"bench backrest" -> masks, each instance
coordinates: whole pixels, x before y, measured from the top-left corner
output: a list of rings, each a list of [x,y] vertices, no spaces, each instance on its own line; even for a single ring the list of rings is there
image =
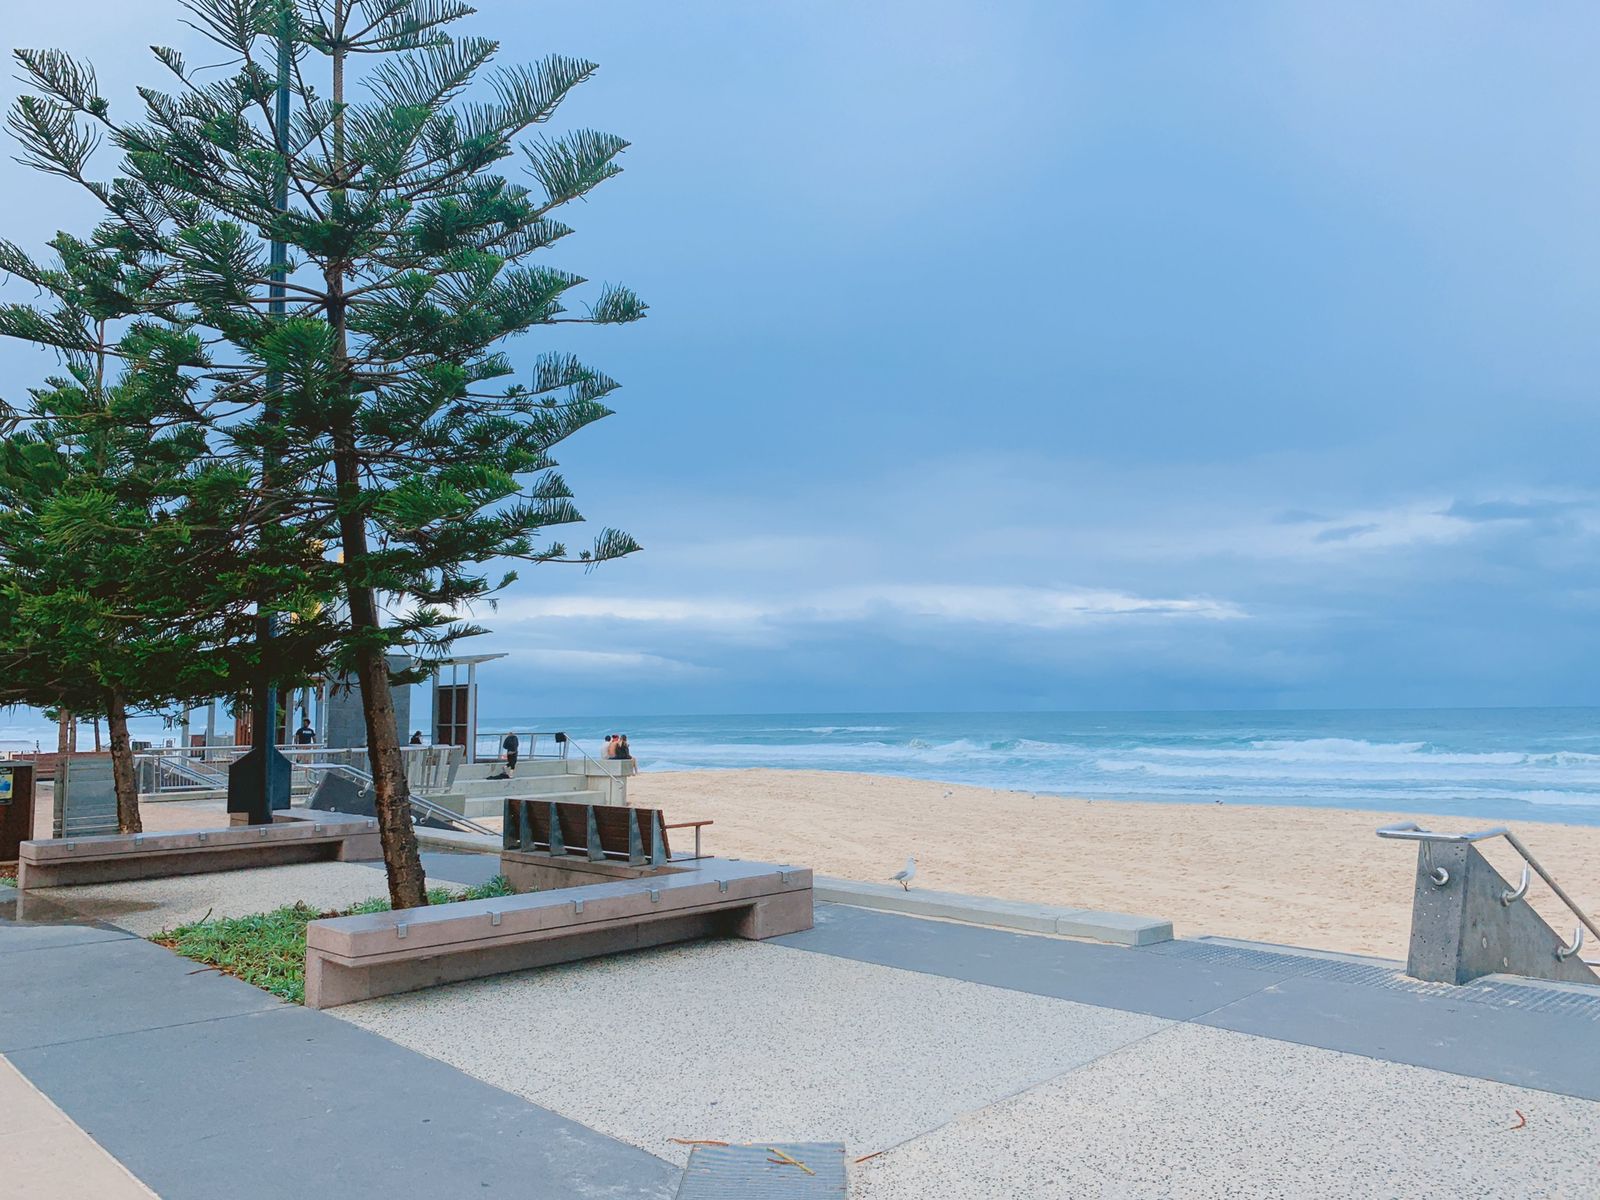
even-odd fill
[[[590,860],[621,859],[635,866],[646,862],[662,866],[671,857],[662,810],[543,800],[537,797],[506,798],[503,827],[503,848],[510,850],[542,850],[554,854],[586,855]]]

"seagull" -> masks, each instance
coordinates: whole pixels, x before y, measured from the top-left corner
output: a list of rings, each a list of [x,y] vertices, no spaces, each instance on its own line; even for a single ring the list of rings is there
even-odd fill
[[[914,857],[908,857],[905,867],[891,877],[895,881],[900,882],[904,890],[909,891],[909,882],[916,876],[916,861]]]

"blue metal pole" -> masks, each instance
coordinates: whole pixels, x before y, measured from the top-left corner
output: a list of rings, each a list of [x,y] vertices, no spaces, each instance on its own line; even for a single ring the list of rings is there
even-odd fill
[[[252,708],[252,750],[229,768],[228,811],[245,813],[250,824],[271,824],[274,812],[290,807],[291,778],[290,763],[277,748],[277,719],[278,695],[270,665],[276,618],[269,612],[259,622],[260,674]],[[290,8],[285,0],[279,29],[275,107],[275,146],[282,158],[275,182],[273,205],[280,211],[287,210],[291,55]],[[269,313],[277,318],[286,314],[287,247],[275,238],[270,243]],[[280,416],[279,397],[281,377],[274,373],[267,377],[264,416],[270,429]],[[263,454],[263,484],[268,487],[277,461],[270,446]]]

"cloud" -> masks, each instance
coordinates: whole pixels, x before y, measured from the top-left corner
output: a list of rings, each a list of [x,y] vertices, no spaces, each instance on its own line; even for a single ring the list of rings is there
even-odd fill
[[[646,653],[533,648],[518,651],[517,660],[552,673],[581,675],[585,676],[615,674],[631,677],[641,673],[682,675],[708,673],[708,669],[691,663]]]
[[[1325,543],[1345,541],[1371,533],[1379,531],[1382,527],[1376,523],[1367,523],[1327,528],[1317,533],[1313,540],[1317,543]]]
[[[879,616],[918,617],[952,622],[1051,629],[1129,618],[1231,620],[1247,616],[1238,604],[1209,598],[1151,598],[1116,591],[973,585],[867,585],[827,590],[796,598],[753,601],[714,597],[617,598],[576,595],[519,598],[501,603],[500,616],[514,620],[561,619],[709,625],[732,625],[804,622],[851,623]]]
[[[1480,523],[1507,520],[1529,520],[1560,515],[1579,509],[1591,507],[1591,502],[1578,500],[1539,499],[1523,501],[1501,499],[1478,502],[1469,502],[1457,499],[1443,514],[1461,520]]]

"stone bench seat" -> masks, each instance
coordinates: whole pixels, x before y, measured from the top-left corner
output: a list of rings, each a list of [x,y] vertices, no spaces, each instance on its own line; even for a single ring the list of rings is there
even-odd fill
[[[305,1002],[308,1007],[324,1008],[389,994],[617,952],[715,936],[764,939],[812,927],[812,876],[809,869],[715,859],[661,875],[422,908],[313,921],[307,928]]]
[[[280,812],[272,825],[243,825],[222,829],[84,836],[27,841],[20,845],[17,874],[19,890],[123,881],[310,862],[369,860],[382,854],[376,820],[335,814],[309,814]]]

